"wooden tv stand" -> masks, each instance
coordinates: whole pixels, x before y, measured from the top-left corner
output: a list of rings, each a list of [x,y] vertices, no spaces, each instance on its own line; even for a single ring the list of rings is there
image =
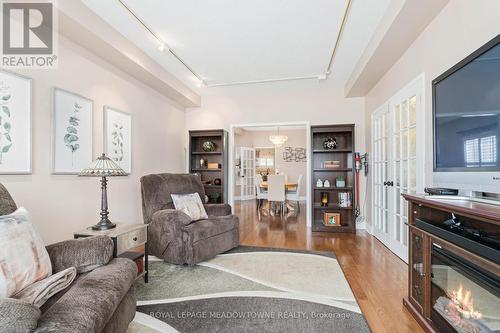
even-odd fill
[[[474,227],[496,235],[500,235],[500,206],[463,200],[443,199],[432,199],[423,195],[414,195],[405,194],[401,195],[408,201],[408,216],[409,232],[408,295],[403,300],[404,305],[426,332],[441,332],[436,322],[431,319],[432,306],[431,293],[431,259],[432,247],[437,245],[453,252],[465,260],[494,274],[500,275],[500,265],[496,262],[478,254],[476,250],[472,251],[465,248],[423,229],[418,227],[416,221],[417,219],[431,221],[438,224],[450,219],[452,213],[459,217]]]

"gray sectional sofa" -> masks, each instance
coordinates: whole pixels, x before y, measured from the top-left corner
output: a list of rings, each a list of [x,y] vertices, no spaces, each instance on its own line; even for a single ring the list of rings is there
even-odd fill
[[[108,236],[98,236],[82,239],[65,241],[47,246],[54,274],[69,267],[76,267],[78,275],[69,287],[50,298],[42,307],[35,331],[41,333],[47,332],[68,333],[102,332],[117,333],[126,332],[129,324],[134,319],[136,308],[136,297],[134,285],[137,274],[137,268],[134,262],[128,259],[120,258],[113,258],[113,242]],[[9,214],[16,210],[16,204],[4,186],[0,183],[0,215]],[[0,308],[6,313],[15,314],[18,309],[9,309],[10,303],[0,301]],[[3,327],[0,331],[4,332],[15,332],[21,325],[20,321],[18,327]],[[2,318],[2,324],[9,323],[8,318]]]

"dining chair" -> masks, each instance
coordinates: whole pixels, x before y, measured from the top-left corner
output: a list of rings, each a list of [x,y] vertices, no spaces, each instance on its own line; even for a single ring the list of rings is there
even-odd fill
[[[284,214],[284,207],[286,198],[285,193],[285,177],[282,175],[269,175],[268,178],[268,199],[269,203],[280,203],[280,210],[282,217]]]
[[[261,208],[264,202],[264,200],[268,200],[268,193],[266,190],[261,187],[261,185],[263,181],[262,175],[258,174],[257,173],[255,181],[256,193],[257,207],[257,211]]]
[[[303,175],[301,173],[298,178],[297,185],[297,186],[294,191],[287,191],[286,194],[286,200],[289,201],[293,201],[296,203],[297,207],[297,213],[301,212],[300,211],[300,203],[299,205],[300,197],[300,193],[302,186]]]

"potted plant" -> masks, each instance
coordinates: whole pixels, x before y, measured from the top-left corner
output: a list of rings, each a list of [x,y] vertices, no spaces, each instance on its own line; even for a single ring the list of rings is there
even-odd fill
[[[336,179],[336,187],[345,187],[345,180],[343,176],[337,176]]]

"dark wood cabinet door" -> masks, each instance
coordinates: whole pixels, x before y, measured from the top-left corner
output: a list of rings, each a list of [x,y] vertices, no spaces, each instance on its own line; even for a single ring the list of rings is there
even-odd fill
[[[410,279],[409,288],[410,288],[409,293],[410,299],[416,308],[423,314],[423,307],[425,300],[425,278],[426,274],[425,245],[425,241],[423,233],[413,228],[410,228],[410,247],[409,270],[409,281]]]

